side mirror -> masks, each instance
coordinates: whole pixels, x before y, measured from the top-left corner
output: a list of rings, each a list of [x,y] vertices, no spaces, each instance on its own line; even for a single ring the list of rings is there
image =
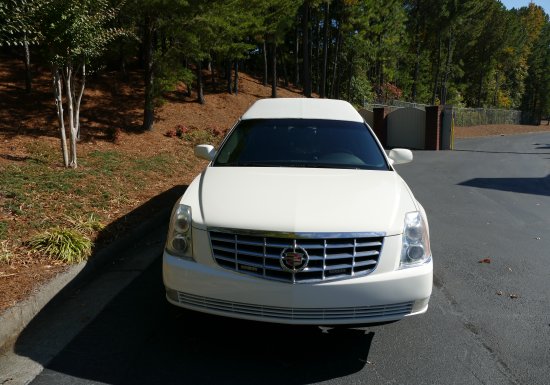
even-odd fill
[[[194,150],[194,153],[196,157],[210,161],[213,160],[216,154],[216,151],[212,145],[203,144],[201,145],[197,145]]]
[[[398,164],[402,164],[411,162],[413,159],[413,155],[411,151],[407,149],[397,148],[396,149],[392,149],[389,153],[388,157],[389,157],[392,164],[393,165]]]

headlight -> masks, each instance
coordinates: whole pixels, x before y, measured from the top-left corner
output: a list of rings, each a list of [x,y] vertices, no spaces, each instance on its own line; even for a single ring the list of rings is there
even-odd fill
[[[192,251],[192,222],[191,207],[178,203],[174,208],[171,216],[169,230],[167,238],[166,247],[167,252],[175,256],[191,260],[193,260]]]
[[[402,249],[400,267],[403,268],[414,266],[428,261],[431,257],[431,253],[427,223],[420,212],[410,212],[405,215],[404,228],[402,239]]]

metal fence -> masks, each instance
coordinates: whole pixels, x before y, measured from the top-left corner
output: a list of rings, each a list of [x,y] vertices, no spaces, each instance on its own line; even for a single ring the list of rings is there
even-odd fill
[[[454,108],[455,122],[455,126],[470,126],[492,124],[521,124],[521,118],[522,114],[521,111],[515,110],[494,109],[476,108]]]
[[[390,111],[393,111],[397,109],[402,108],[410,107],[425,110],[426,104],[408,102],[404,101],[394,100],[393,101],[389,101],[389,104],[364,103],[364,108],[372,111],[374,107],[375,108],[382,107],[386,107],[390,109]]]
[[[390,112],[391,112],[397,109],[402,108],[401,106],[397,106],[381,104],[368,103],[364,103],[364,109],[371,111],[373,111],[374,108],[382,108],[384,107],[389,108]]]
[[[453,110],[455,121],[455,126],[472,126],[479,125],[502,124],[521,124],[522,118],[522,112],[518,110],[495,109],[477,108],[455,108]],[[397,109],[407,107],[411,107],[423,110],[425,110],[426,104],[415,103],[393,100],[390,105],[367,103],[364,104],[364,108],[371,111],[375,108],[380,107],[385,107],[389,108],[391,112]]]

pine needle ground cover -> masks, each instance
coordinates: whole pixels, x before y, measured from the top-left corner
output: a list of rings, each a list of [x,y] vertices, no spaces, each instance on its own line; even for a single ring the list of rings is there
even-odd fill
[[[154,129],[144,132],[139,129],[143,109],[141,74],[131,73],[129,82],[122,82],[113,74],[102,75],[88,85],[81,113],[82,139],[78,146],[79,168],[67,169],[63,167],[51,89],[51,80],[46,70],[35,77],[32,94],[26,95],[17,73],[22,73],[22,64],[17,61],[0,61],[0,312],[25,298],[43,282],[50,279],[68,266],[71,261],[58,258],[59,253],[50,254],[45,245],[55,244],[53,234],[60,236],[59,231],[79,234],[63,237],[61,244],[82,243],[79,235],[91,240],[91,250],[73,259],[92,257],[99,250],[147,219],[133,214],[160,194],[175,187],[188,185],[206,164],[193,157],[193,145],[200,143],[217,143],[245,110],[258,98],[270,96],[271,89],[262,85],[259,80],[241,74],[239,96],[220,93],[206,95],[206,105],[195,103],[196,95],[184,96],[185,86],[166,96],[168,100],[157,112]],[[280,97],[301,96],[296,90],[279,89]],[[171,208],[175,200],[163,203]]]

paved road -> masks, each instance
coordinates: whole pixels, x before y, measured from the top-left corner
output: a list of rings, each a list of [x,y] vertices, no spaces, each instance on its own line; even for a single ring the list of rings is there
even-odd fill
[[[435,285],[428,314],[381,327],[349,330],[282,326],[233,320],[190,312],[170,306],[163,299],[160,259],[136,269],[136,278],[126,286],[91,320],[66,344],[49,355],[37,347],[49,345],[48,331],[63,329],[61,309],[53,309],[37,327],[42,333],[27,329],[16,345],[17,353],[33,362],[44,363],[46,367],[31,384],[308,384],[312,383],[353,384],[549,384],[550,373],[550,133],[464,140],[456,142],[457,152],[415,152],[415,162],[398,168],[429,214],[435,265]],[[93,299],[94,288],[75,296],[71,303],[78,312],[78,303],[86,313],[86,301],[78,301],[79,295]],[[163,242],[158,242],[149,252],[158,252]],[[490,257],[491,264],[477,262]],[[109,274],[117,274],[117,266]]]

